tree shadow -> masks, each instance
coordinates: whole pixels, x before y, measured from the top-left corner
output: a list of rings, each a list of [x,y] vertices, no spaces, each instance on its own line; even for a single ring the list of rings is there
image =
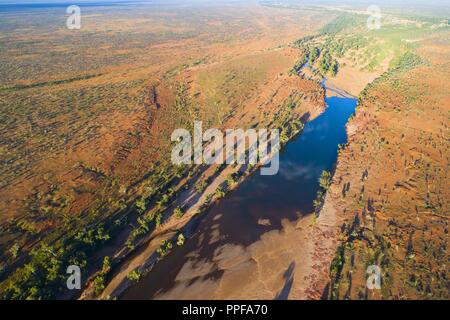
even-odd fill
[[[284,280],[285,278],[285,283],[283,287],[277,295],[276,294],[275,300],[287,300],[289,296],[293,283],[295,267],[295,262],[291,262],[291,263],[288,268],[285,272],[283,276]]]

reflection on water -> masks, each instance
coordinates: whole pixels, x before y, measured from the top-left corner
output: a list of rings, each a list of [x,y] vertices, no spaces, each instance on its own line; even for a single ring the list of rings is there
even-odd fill
[[[184,246],[176,249],[167,257],[155,266],[154,270],[135,286],[130,288],[121,298],[126,299],[143,299],[170,298],[174,299],[201,298],[207,299],[217,290],[218,280],[223,276],[224,270],[228,270],[244,264],[252,263],[245,249],[259,240],[263,234],[282,227],[281,223],[283,219],[296,220],[302,215],[311,213],[313,209],[312,204],[319,187],[318,180],[323,170],[331,170],[336,161],[338,144],[346,142],[345,124],[356,108],[356,99],[333,97],[325,99],[328,107],[323,114],[306,125],[303,132],[298,138],[287,145],[280,155],[280,172],[274,176],[264,176],[257,173],[250,177],[228,196],[212,207],[202,218],[193,237],[187,240]],[[287,271],[286,278],[288,283],[291,276]],[[280,299],[286,294],[281,291]]]

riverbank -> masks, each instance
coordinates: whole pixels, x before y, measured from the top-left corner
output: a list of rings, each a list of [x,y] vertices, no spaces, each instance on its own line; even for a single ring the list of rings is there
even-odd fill
[[[219,187],[226,192],[232,192],[252,172],[257,169],[248,170],[244,167],[227,166],[223,168],[216,166],[207,167],[199,176],[194,175],[189,182],[184,183],[187,187],[170,206],[163,216],[161,225],[144,237],[135,245],[136,249],[134,253],[121,257],[119,262],[114,265],[106,280],[105,288],[99,298],[117,297],[127,288],[135,283],[126,277],[135,270],[140,274],[146,274],[161,259],[157,251],[163,241],[170,240],[175,244],[177,235],[183,234],[187,243],[198,222],[202,220],[202,213],[219,197],[223,197],[217,191]],[[290,118],[301,119],[303,123],[315,118],[323,112],[323,89],[316,83],[285,75],[278,75],[274,82],[268,85],[272,89],[263,91],[254,103],[241,110],[226,122],[228,127],[239,127],[242,123],[259,121],[260,126],[273,127]],[[89,282],[90,284],[81,297],[83,299],[91,299],[97,297],[95,293],[95,282],[93,277]],[[183,215],[178,217],[172,213],[176,207],[183,208]],[[198,186],[203,180],[205,184],[204,189],[199,193]],[[238,178],[233,180],[232,184],[228,183],[233,175]],[[271,120],[271,116],[277,117],[277,121]],[[264,116],[260,109],[264,108]],[[287,123],[291,123],[290,119]]]
[[[283,219],[276,230],[269,231],[262,235],[260,240],[246,247],[227,245],[221,249],[220,258],[214,262],[225,267],[221,269],[226,278],[227,289],[219,288],[216,281],[197,282],[196,286],[190,286],[188,298],[194,298],[197,291],[200,299],[206,292],[215,291],[214,295],[208,297],[217,299],[238,298],[272,299],[275,297],[297,299],[320,299],[328,278],[329,266],[337,245],[337,235],[336,230],[339,223],[334,208],[326,203],[321,214],[316,220],[311,217],[310,212],[305,212],[294,219]],[[104,298],[121,296],[129,288],[137,284],[127,278],[130,273],[137,270],[141,274],[146,274],[158,264],[164,264],[167,257],[160,261],[157,251],[163,241],[176,242],[176,237],[181,233],[185,236],[187,242],[203,219],[203,215],[198,215],[199,209],[212,200],[217,189],[237,168],[226,168],[214,178],[199,198],[192,185],[183,195],[178,205],[188,208],[182,218],[171,217],[149,236],[139,250],[113,271],[109,281],[100,297]],[[204,264],[201,271],[187,264],[186,269],[176,269],[187,279],[191,276],[204,277],[212,271]],[[182,286],[168,294],[159,296],[158,298],[183,298],[185,291]],[[327,98],[339,96],[351,98],[351,94],[330,88],[327,83]],[[322,111],[313,108],[308,113],[308,120],[314,120]],[[177,274],[169,267],[161,277],[177,278]],[[85,292],[82,298],[92,298],[92,289]],[[271,223],[266,219],[260,219],[259,224],[264,225]],[[220,233],[215,229],[213,239],[220,238]],[[239,257],[239,263],[229,263],[234,257]],[[236,183],[229,191],[238,187],[240,183]],[[278,272],[272,272],[275,264]],[[314,81],[301,80],[312,84]],[[248,111],[243,110],[243,115]],[[256,297],[254,292],[258,292]]]
[[[316,260],[305,261],[305,257],[317,248],[307,246],[308,238],[315,239],[308,232],[311,225],[316,227],[320,225],[313,221],[311,213],[314,209],[312,205],[319,187],[318,180],[323,170],[331,170],[336,160],[338,145],[345,142],[345,124],[356,106],[356,99],[331,97],[325,100],[329,106],[326,111],[306,125],[302,134],[291,142],[287,146],[280,156],[280,173],[273,177],[266,177],[255,174],[244,181],[235,191],[212,207],[201,219],[193,236],[186,243],[164,259],[146,276],[119,298],[128,299],[272,299],[301,298],[305,295],[302,291],[304,270],[315,267]]]
[[[418,53],[430,63],[395,70],[372,85],[361,98],[358,110],[348,126],[349,142],[341,152],[332,185],[329,190],[321,216],[335,212],[336,227],[332,237],[339,241],[333,243],[334,253],[328,250],[325,262],[329,264],[334,260],[335,267],[327,275],[324,271],[316,283],[319,288],[328,288],[325,297],[333,299],[448,299],[448,246],[449,206],[448,169],[448,138],[448,126],[442,120],[448,112],[450,98],[445,80],[449,69],[448,65],[442,63],[442,55],[450,53],[438,42],[422,43]],[[367,268],[371,264],[379,268],[382,281],[381,290],[366,290]],[[412,82],[415,89],[411,90]]]

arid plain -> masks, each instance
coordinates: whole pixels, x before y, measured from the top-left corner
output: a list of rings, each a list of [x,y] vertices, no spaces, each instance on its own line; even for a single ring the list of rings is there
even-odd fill
[[[0,292],[3,299],[118,298],[190,237],[210,205],[229,195],[258,168],[216,165],[175,165],[170,162],[172,131],[177,128],[191,129],[195,118],[211,128],[280,128],[284,145],[301,134],[305,124],[317,118],[326,108],[324,97],[338,96],[359,97],[358,107],[347,125],[348,142],[340,147],[330,182],[315,211],[287,220],[247,247],[229,245],[220,252],[222,278],[215,280],[207,264],[182,270],[204,280],[160,294],[159,298],[272,299],[278,297],[294,299],[449,298],[448,271],[448,145],[450,29],[440,13],[402,15],[393,7],[385,12],[380,30],[367,30],[366,17],[359,7],[302,6],[287,4],[226,2],[218,4],[98,4],[82,8],[82,29],[67,30],[65,7],[0,11],[0,249]],[[366,266],[377,263],[383,267],[383,290],[374,292],[366,291]],[[83,267],[83,290],[75,292],[65,289],[66,267],[74,264]],[[328,86],[321,86],[324,75]]]

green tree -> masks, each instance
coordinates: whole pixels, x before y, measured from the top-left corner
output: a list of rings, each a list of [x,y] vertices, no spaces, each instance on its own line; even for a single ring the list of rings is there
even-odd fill
[[[200,181],[195,184],[195,188],[198,193],[202,193],[206,188],[207,187],[207,183],[203,180]]]
[[[111,261],[109,257],[107,256],[105,256],[103,262],[101,273],[104,275],[106,275],[111,269]]]
[[[17,258],[20,248],[18,244],[17,243],[13,245],[9,250],[9,251],[13,258]]]
[[[181,233],[180,233],[177,239],[177,245],[179,246],[183,246],[185,241],[185,238],[183,234]]]
[[[135,205],[139,213],[141,213],[145,211],[146,209],[146,203],[144,198],[142,197],[140,197],[140,198],[136,200]]]
[[[172,244],[173,243],[168,240],[163,240],[160,246],[157,250],[157,252],[160,256],[161,258],[165,256],[169,253],[173,246]]]
[[[224,197],[225,195],[225,193],[222,187],[218,187],[216,190],[215,195],[216,193],[217,199],[220,199]]]
[[[309,50],[309,63],[310,65],[314,64],[315,61],[319,58],[320,54],[320,49],[316,47],[310,47]]]
[[[103,275],[98,275],[94,280],[94,290],[96,295],[98,295],[102,293],[105,288],[105,280]]]
[[[335,60],[333,60],[330,68],[330,72],[333,77],[337,75],[339,69],[339,65],[337,61]]]
[[[330,186],[332,181],[332,177],[330,172],[326,171],[323,171],[319,180],[319,184],[322,189],[326,191]]]
[[[178,218],[181,218],[184,214],[184,212],[182,208],[180,207],[176,207],[174,211],[174,215]]]
[[[332,58],[328,51],[326,51],[321,57],[321,58],[319,61],[319,63],[318,68],[322,75],[326,75],[329,71],[331,67],[332,62]]]
[[[141,277],[141,273],[137,270],[135,270],[131,271],[127,276],[127,280],[128,279],[132,281],[138,282],[139,281]]]

